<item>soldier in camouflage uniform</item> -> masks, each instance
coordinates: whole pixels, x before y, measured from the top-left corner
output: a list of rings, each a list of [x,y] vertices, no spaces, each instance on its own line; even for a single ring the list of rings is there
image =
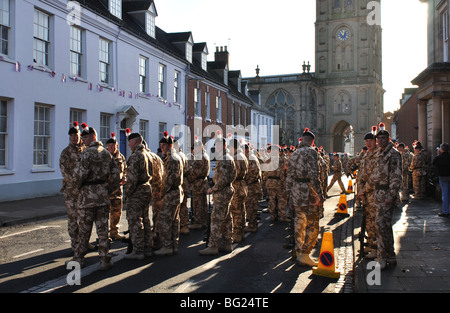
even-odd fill
[[[427,151],[422,146],[418,141],[414,147],[414,151],[415,155],[414,156],[411,163],[410,168],[412,172],[414,193],[414,199],[424,199],[426,195],[427,179],[427,171],[429,167],[430,161],[430,157]]]
[[[94,128],[90,127],[83,123],[83,131],[81,135],[84,143],[88,147],[80,154],[80,160],[74,172],[74,177],[75,185],[79,192],[78,204],[79,210],[79,240],[76,247],[74,255],[74,260],[80,263],[81,268],[84,266],[84,257],[87,252],[88,245],[91,234],[93,223],[95,222],[99,242],[98,251],[100,258],[102,271],[112,267],[111,257],[109,254],[109,247],[108,224],[110,205],[110,194],[117,188],[120,181],[119,176],[119,171],[111,155],[103,146],[101,142],[97,141],[97,134]]]
[[[144,145],[142,136],[138,133],[133,133],[128,136],[128,144],[132,152],[127,162],[127,180],[124,189],[126,205],[126,216],[128,224],[131,242],[133,243],[133,251],[129,254],[125,254],[125,259],[134,260],[142,260],[147,256],[151,256],[152,244],[152,224],[150,220],[150,204],[152,195],[151,182],[153,170],[152,159]]]
[[[158,220],[158,229],[161,240],[162,248],[154,252],[155,255],[160,256],[172,255],[178,253],[178,246],[180,227],[180,207],[184,196],[182,187],[183,183],[183,162],[181,158],[173,147],[173,138],[166,132],[164,132],[164,136],[160,142],[162,151],[165,156],[164,163],[164,171],[162,193],[162,205]]]
[[[233,187],[235,191],[230,207],[230,212],[232,220],[232,232],[233,242],[240,242],[244,237],[244,231],[246,219],[246,212],[245,203],[248,193],[247,185],[245,179],[248,169],[248,161],[242,150],[240,143],[237,139],[232,139],[230,142],[230,154],[233,156],[236,168],[236,177],[233,183]]]
[[[281,222],[287,222],[289,221],[286,215],[287,199],[281,191],[285,185],[285,178],[286,180],[285,170],[284,165],[285,167],[284,159],[281,155],[280,148],[275,146],[271,146],[267,149],[271,157],[267,162],[267,166],[268,170],[263,173],[266,178],[266,188],[268,193],[269,199],[269,203],[268,208],[272,222],[276,222],[277,216]],[[278,152],[278,155],[275,154]]]
[[[361,162],[367,150],[367,147],[363,147],[363,148],[360,153],[359,153],[354,157],[349,159],[347,165],[347,171],[352,174],[353,173],[358,169],[361,170]],[[355,194],[357,195],[360,189],[360,181],[359,172],[357,178],[356,176],[356,181]],[[361,208],[361,198],[357,197],[355,197],[355,207],[357,208]]]
[[[72,250],[74,250],[77,244],[79,228],[78,223],[78,213],[77,204],[79,191],[75,186],[74,175],[74,171],[80,157],[81,152],[85,149],[85,147],[81,140],[78,122],[75,121],[70,129],[68,133],[69,137],[69,144],[61,153],[59,162],[61,173],[63,177],[63,185],[61,191],[65,197],[65,204],[67,209],[68,223],[68,232],[70,237]]]
[[[232,156],[227,151],[227,144],[224,138],[218,137],[215,141],[215,149],[217,162],[214,176],[213,178],[214,186],[208,189],[207,194],[212,193],[214,205],[211,215],[210,230],[210,235],[207,247],[199,252],[200,255],[217,255],[219,251],[232,252],[232,225],[230,213],[230,204],[235,192],[232,184],[236,176],[236,167]],[[219,248],[219,240],[222,239],[222,243]]]
[[[375,225],[377,237],[377,254],[381,269],[384,269],[387,265],[396,265],[396,260],[394,248],[394,240],[392,226],[392,217],[396,199],[402,182],[401,159],[400,153],[395,149],[388,132],[380,125],[380,130],[377,134],[377,139],[378,149],[376,155],[376,166],[374,171],[372,183],[375,185],[375,193],[374,202],[377,212],[375,221]]]
[[[151,208],[151,217],[150,221],[152,225],[152,229],[153,247],[155,249],[160,247],[160,243],[159,236],[157,229],[157,222],[160,210],[162,203],[161,198],[162,182],[164,171],[164,166],[162,161],[160,157],[149,149],[145,141],[143,143],[151,159],[152,163],[152,170],[151,189],[152,193]]]
[[[202,142],[196,136],[193,146],[193,155],[191,160],[189,161],[191,169],[189,173],[189,177],[192,194],[192,202],[193,224],[188,227],[191,229],[199,229],[203,227],[206,227],[208,210],[207,205],[206,192],[209,188],[208,181],[208,177],[210,169],[210,159],[203,146]]]
[[[106,141],[107,149],[110,152],[114,159],[120,172],[120,180],[119,187],[111,194],[110,199],[111,204],[110,211],[110,219],[109,223],[110,227],[109,234],[110,238],[115,239],[121,239],[125,237],[119,234],[119,223],[121,218],[123,202],[123,190],[122,186],[125,184],[126,178],[126,160],[124,156],[120,153],[118,149],[118,145],[117,141],[115,137],[115,133],[111,133],[111,138]]]
[[[367,150],[360,162],[358,173],[358,191],[357,196],[363,203],[367,237],[367,247],[365,251],[369,252],[368,258],[375,258],[377,249],[376,244],[376,236],[375,223],[377,208],[375,205],[375,186],[373,183],[373,176],[374,170],[377,165],[375,156],[377,151],[376,138],[376,125],[375,130],[366,134],[364,140]]]
[[[256,232],[258,227],[257,219],[258,203],[262,195],[262,189],[261,184],[262,174],[260,164],[258,159],[251,149],[248,143],[244,147],[245,154],[248,160],[248,170],[245,179],[248,189],[248,193],[245,204],[247,220],[248,220],[248,224],[244,231],[249,232]]]
[[[331,181],[327,188],[328,192],[332,187],[336,181],[337,181],[341,189],[341,193],[346,193],[346,190],[343,183],[341,179],[342,173],[342,164],[339,158],[339,154],[335,153],[334,154],[334,163],[331,167],[331,169],[334,173],[332,177]]]
[[[184,196],[182,202],[180,206],[180,234],[189,234],[189,217],[187,204],[187,200],[190,186],[187,178],[189,174],[190,168],[188,163],[188,159],[185,154],[181,150],[181,148],[178,140],[175,140],[173,146],[175,150],[179,156],[183,164],[183,182],[182,187]]]
[[[317,266],[317,262],[313,261],[309,255],[317,241],[319,230],[319,226],[320,212],[319,207],[323,202],[322,190],[319,178],[319,169],[317,153],[311,146],[314,142],[314,134],[306,128],[303,134],[303,140],[289,159],[288,168],[288,173],[286,183],[287,191],[290,198],[291,209],[294,210],[294,234],[295,242],[294,247],[297,263],[302,266]]]
[[[401,194],[401,201],[405,203],[409,201],[409,181],[408,181],[410,162],[410,157],[409,153],[405,148],[405,144],[401,142],[398,146],[398,151],[400,152],[402,160],[402,182],[400,190]]]

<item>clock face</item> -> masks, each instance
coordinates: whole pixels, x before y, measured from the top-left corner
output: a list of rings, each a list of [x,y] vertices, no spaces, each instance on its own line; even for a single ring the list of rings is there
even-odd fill
[[[350,35],[350,33],[348,29],[344,28],[343,28],[339,30],[337,34],[337,39],[341,41],[345,41],[349,39]]]

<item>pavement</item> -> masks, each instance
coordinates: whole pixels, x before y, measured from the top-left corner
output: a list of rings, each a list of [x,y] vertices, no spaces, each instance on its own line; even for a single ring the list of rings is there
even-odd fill
[[[450,218],[437,216],[440,211],[441,203],[432,199],[422,200],[411,199],[408,204],[403,204],[394,210],[393,226],[397,259],[397,265],[380,271],[371,260],[361,257],[359,251],[360,247],[359,236],[362,217],[362,211],[353,207],[349,202],[349,216],[338,240],[339,246],[335,246],[335,256],[341,275],[338,283],[341,293],[420,293],[426,292],[435,293],[450,292],[450,238]],[[57,195],[49,197],[7,202],[0,202],[0,227],[18,225],[66,215],[63,195]]]

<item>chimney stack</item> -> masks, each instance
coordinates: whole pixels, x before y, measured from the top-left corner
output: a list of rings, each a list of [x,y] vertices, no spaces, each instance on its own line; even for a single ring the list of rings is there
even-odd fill
[[[229,69],[229,54],[227,50],[227,46],[220,46],[220,50],[219,47],[216,47],[215,57],[215,61],[219,61],[226,62],[226,63]]]

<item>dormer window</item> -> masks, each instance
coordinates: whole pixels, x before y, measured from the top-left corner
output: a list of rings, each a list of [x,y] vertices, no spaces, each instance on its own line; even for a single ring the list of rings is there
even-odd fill
[[[188,62],[192,63],[192,44],[189,42],[187,42],[186,45],[186,58]]]
[[[201,56],[201,66],[204,71],[207,71],[207,55],[204,53],[202,53]]]
[[[110,13],[120,19],[122,19],[122,0],[109,0],[109,9]]]
[[[146,30],[147,34],[153,38],[155,38],[155,15],[149,11],[147,12],[146,13]]]

